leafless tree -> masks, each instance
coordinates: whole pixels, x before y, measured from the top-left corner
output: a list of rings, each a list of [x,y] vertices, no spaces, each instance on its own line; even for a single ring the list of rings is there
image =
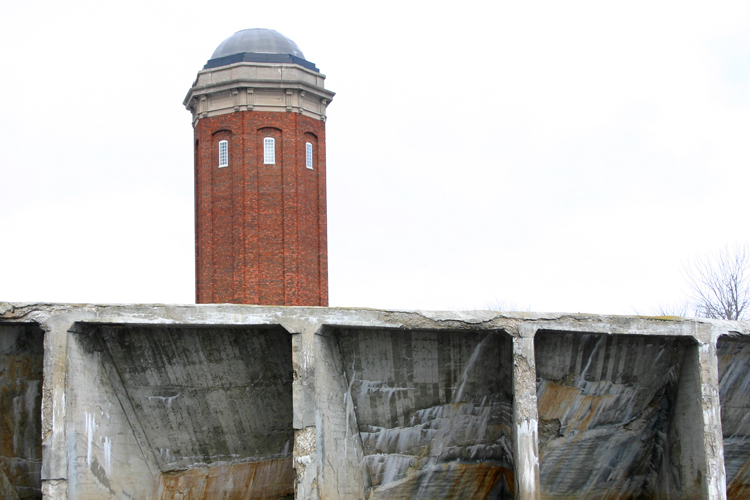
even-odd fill
[[[717,251],[696,257],[683,265],[683,274],[690,289],[691,300],[696,316],[717,319],[750,319],[750,249],[746,243],[726,246]]]
[[[689,317],[696,316],[694,308],[690,302],[686,301],[679,301],[681,302],[667,303],[659,303],[657,307],[653,309],[651,314],[655,316],[667,317],[671,316],[678,317]]]

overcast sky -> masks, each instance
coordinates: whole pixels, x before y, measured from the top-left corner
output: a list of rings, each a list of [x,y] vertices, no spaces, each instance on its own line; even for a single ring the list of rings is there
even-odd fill
[[[224,39],[242,28],[273,28],[290,37],[327,77],[326,86],[337,94],[328,109],[327,140],[330,305],[386,308],[475,309],[500,301],[530,310],[629,314],[681,299],[684,289],[679,265],[691,256],[734,242],[750,240],[748,193],[750,178],[750,4],[746,2],[558,2],[234,2],[70,1],[4,2],[0,44],[0,301],[194,303],[192,116],[181,104],[197,73]]]

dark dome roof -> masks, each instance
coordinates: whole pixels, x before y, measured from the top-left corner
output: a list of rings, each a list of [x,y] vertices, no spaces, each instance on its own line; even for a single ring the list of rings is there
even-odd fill
[[[314,64],[306,61],[304,55],[295,42],[275,30],[258,28],[240,30],[222,42],[216,49],[204,69],[226,65],[241,61],[268,62],[289,62],[301,65],[318,72]]]
[[[255,28],[242,30],[237,32],[225,40],[217,47],[212,56],[211,59],[247,52],[254,53],[289,54],[304,59],[304,55],[295,42],[275,30]]]

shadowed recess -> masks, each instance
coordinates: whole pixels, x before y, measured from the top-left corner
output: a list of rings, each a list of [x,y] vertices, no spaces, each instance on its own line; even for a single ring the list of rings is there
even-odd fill
[[[472,331],[450,332],[415,331],[336,330],[348,387],[347,395],[353,402],[365,457],[363,466],[371,487],[369,499],[512,499],[513,481],[513,465],[511,447],[512,367],[512,344],[507,334],[495,331]]]
[[[96,331],[100,348],[110,354],[102,359],[114,365],[127,401],[131,404],[147,444],[150,448],[159,470],[154,482],[154,493],[159,500],[216,498],[235,499],[281,499],[293,494],[293,477],[291,461],[293,445],[291,336],[281,328],[198,328],[102,327]]]
[[[680,384],[680,375],[687,342],[678,338],[568,333],[564,332],[539,332],[535,337],[539,423],[539,445],[542,498],[619,499],[654,498],[692,498],[682,487],[679,448],[681,444],[676,427],[683,425],[676,412],[679,390],[688,393],[690,383]]]
[[[6,499],[41,499],[41,400],[43,369],[43,331],[36,325],[1,325],[0,330],[0,497]]]
[[[719,369],[719,387],[721,406],[721,417],[724,447],[724,459],[727,481],[727,496],[729,500],[750,498],[750,342],[744,339],[723,336],[718,339],[717,350]]]

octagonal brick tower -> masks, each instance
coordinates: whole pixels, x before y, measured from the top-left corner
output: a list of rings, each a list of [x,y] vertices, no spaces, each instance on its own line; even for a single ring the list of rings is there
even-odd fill
[[[236,33],[221,43],[199,74],[183,103],[193,114],[194,138],[196,263],[196,303],[328,306],[325,130],[326,108],[335,94],[323,88],[325,77],[303,54],[292,40],[272,29],[247,29]]]

